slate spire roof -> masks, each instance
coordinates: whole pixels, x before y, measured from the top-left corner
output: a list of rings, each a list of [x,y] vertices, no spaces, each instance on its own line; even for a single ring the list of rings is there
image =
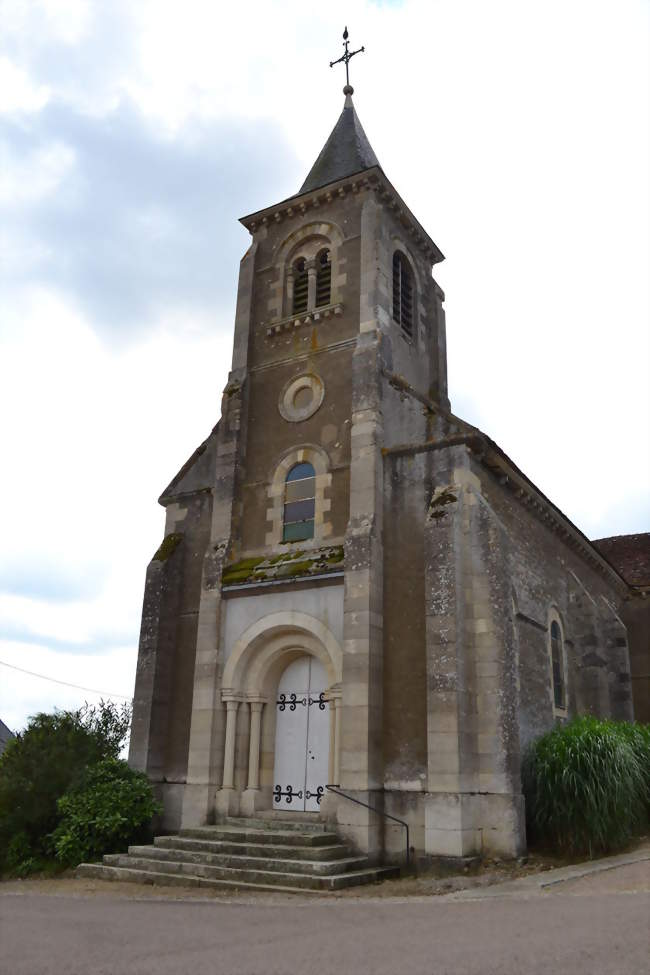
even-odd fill
[[[299,191],[298,195],[315,190],[328,184],[353,175],[380,164],[370,144],[356,113],[351,96],[352,88],[345,87],[346,96],[343,110],[333,130]]]

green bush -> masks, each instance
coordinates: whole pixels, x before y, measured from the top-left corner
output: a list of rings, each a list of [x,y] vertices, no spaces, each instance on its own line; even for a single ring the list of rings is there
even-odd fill
[[[152,817],[162,809],[155,800],[146,774],[132,770],[124,761],[110,758],[102,761],[88,769],[83,779],[76,788],[59,799],[57,804],[61,819],[51,838],[56,857],[64,866],[74,866],[83,861],[93,861],[101,858],[104,853],[125,850],[128,845],[149,840]]]
[[[8,870],[20,875],[40,869],[52,854],[50,835],[57,825],[60,817],[56,802],[69,790],[80,782],[87,768],[106,758],[116,758],[127,736],[130,720],[130,706],[119,707],[102,701],[97,707],[86,706],[75,711],[57,711],[52,714],[40,713],[30,719],[27,729],[9,742],[0,760],[0,871]]]
[[[528,837],[530,842],[565,853],[596,855],[620,848],[647,826],[650,809],[650,728],[641,725],[598,720],[589,716],[576,718],[566,725],[557,727],[531,744],[525,754],[522,769],[522,781],[526,804]]]

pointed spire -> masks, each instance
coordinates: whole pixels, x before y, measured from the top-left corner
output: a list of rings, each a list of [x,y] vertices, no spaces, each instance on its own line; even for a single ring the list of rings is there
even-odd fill
[[[333,182],[353,175],[380,164],[372,148],[356,113],[352,99],[353,88],[347,84],[344,89],[345,96],[345,104],[339,119],[300,189],[299,194],[312,191]]]

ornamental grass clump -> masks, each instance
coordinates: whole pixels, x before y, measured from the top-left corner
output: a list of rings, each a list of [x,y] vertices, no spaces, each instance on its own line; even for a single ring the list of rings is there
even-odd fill
[[[591,857],[622,847],[647,827],[650,813],[650,728],[641,725],[598,720],[589,716],[576,718],[566,725],[557,727],[531,744],[525,754],[522,769],[522,781],[526,804],[528,838],[531,843],[566,854],[586,854]]]

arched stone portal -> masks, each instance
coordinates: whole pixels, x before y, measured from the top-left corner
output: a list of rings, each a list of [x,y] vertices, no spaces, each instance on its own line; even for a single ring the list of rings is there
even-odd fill
[[[226,710],[226,722],[222,786],[216,797],[216,812],[250,814],[257,810],[278,807],[273,798],[277,722],[281,678],[296,661],[313,660],[322,692],[328,718],[327,781],[339,781],[341,683],[343,654],[340,644],[326,625],[316,618],[304,613],[288,611],[271,614],[254,623],[242,634],[233,647],[224,669],[221,694]],[[238,709],[247,704],[249,713],[248,770],[246,789],[238,790],[235,782],[235,751]],[[307,805],[308,809],[321,807],[318,802]],[[286,794],[283,808],[290,809],[294,804],[286,804]],[[307,790],[303,781],[303,800]]]

